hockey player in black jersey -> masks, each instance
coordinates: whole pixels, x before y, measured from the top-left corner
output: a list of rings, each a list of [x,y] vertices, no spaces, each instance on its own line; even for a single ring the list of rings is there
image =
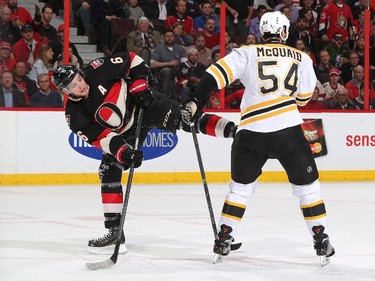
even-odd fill
[[[71,130],[88,143],[103,150],[102,160],[99,169],[99,175],[101,182],[101,193],[105,219],[104,226],[109,230],[107,234],[100,238],[90,240],[88,245],[93,253],[115,243],[121,215],[123,200],[121,180],[123,171],[129,168],[132,161],[137,169],[142,163],[143,157],[142,151],[133,149],[135,142],[135,130],[139,108],[144,107],[140,140],[141,145],[151,128],[157,128],[172,132],[182,128],[190,128],[181,122],[181,114],[186,111],[175,101],[167,98],[164,94],[154,91],[148,86],[152,79],[148,67],[141,58],[134,53],[126,52],[94,60],[82,71],[71,65],[59,66],[52,76],[52,80],[58,89],[68,95],[68,100],[66,106],[66,119]],[[234,123],[214,115],[206,114],[199,120],[198,131],[223,137],[231,137],[236,127]],[[123,234],[122,245],[124,249],[125,238]]]
[[[221,89],[238,79],[244,84],[245,90],[241,103],[241,117],[239,126],[232,145],[231,156],[231,176],[230,191],[226,197],[221,214],[219,236],[214,243],[214,251],[218,258],[229,254],[231,244],[235,236],[238,225],[244,214],[247,206],[248,200],[255,192],[258,178],[262,172],[262,168],[268,159],[277,159],[285,170],[293,189],[293,195],[299,198],[300,206],[304,218],[314,242],[316,253],[321,259],[321,265],[327,264],[330,258],[335,252],[329,241],[325,204],[321,197],[318,171],[313,157],[300,125],[303,121],[298,111],[297,105],[305,105],[311,97],[316,84],[316,79],[311,58],[305,53],[284,44],[288,37],[289,21],[281,12],[269,12],[262,15],[259,28],[264,40],[262,44],[244,46],[235,50],[209,67],[196,87],[194,94],[194,99],[186,105],[193,117],[197,116],[208,98],[208,94],[215,88]]]

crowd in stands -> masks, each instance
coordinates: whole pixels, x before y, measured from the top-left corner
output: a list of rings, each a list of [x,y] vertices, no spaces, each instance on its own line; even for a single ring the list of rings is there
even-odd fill
[[[364,109],[364,71],[370,72],[370,109],[375,108],[375,16],[374,9],[375,4],[371,3],[370,24],[370,69],[364,69],[365,38],[365,10],[368,0],[230,0],[223,1],[207,0],[71,0],[71,19],[70,26],[76,26],[80,35],[88,36],[91,43],[96,44],[99,51],[108,56],[117,52],[132,51],[142,57],[152,70],[158,90],[183,103],[187,101],[208,66],[220,59],[220,13],[221,5],[226,4],[225,47],[226,54],[243,45],[261,43],[261,36],[259,30],[259,20],[265,12],[277,10],[283,12],[290,21],[289,37],[286,44],[309,54],[312,59],[318,81],[311,101],[301,110]],[[49,78],[56,67],[64,62],[63,56],[64,40],[64,25],[52,26],[51,22],[54,16],[60,14],[64,7],[63,1],[51,0],[39,0],[34,16],[15,0],[0,0],[0,107],[63,107],[63,97],[54,87]],[[207,104],[207,108],[220,109],[238,109],[244,89],[241,81],[237,80],[225,88],[225,107],[220,101],[220,92],[214,92]],[[86,67],[74,44],[69,41],[69,62],[80,68]]]

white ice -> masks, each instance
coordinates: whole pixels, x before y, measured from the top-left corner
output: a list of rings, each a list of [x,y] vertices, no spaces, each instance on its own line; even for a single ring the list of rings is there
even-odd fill
[[[241,249],[232,253],[219,264],[212,264],[213,233],[202,184],[170,185],[133,185],[125,225],[128,253],[120,256],[116,265],[108,270],[92,271],[85,268],[85,263],[107,260],[111,255],[92,255],[87,252],[87,241],[105,234],[99,186],[46,186],[0,187],[0,281],[115,281],[119,280],[138,281],[148,280],[157,281],[176,281],[207,280],[218,281],[243,280],[266,281],[271,280],[294,281],[322,281],[375,280],[375,187],[373,182],[358,183],[322,183],[322,193],[325,200],[332,243],[336,250],[330,264],[321,268],[315,255],[311,238],[302,217],[297,199],[293,197],[290,186],[285,183],[260,183],[255,196],[251,198],[235,239],[244,243]],[[227,184],[209,184],[213,208],[217,221],[228,189]]]

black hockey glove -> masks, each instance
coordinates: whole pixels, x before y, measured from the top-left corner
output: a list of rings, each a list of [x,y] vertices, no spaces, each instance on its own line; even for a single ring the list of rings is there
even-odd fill
[[[129,89],[129,93],[131,98],[135,104],[140,106],[144,108],[146,108],[152,103],[153,99],[153,94],[149,87],[147,80],[143,79],[137,79],[130,84]]]
[[[133,147],[128,144],[125,144],[120,147],[117,151],[115,156],[118,162],[125,165],[126,166],[130,166],[131,163],[134,163],[134,167],[137,168],[141,166],[143,158],[143,152],[140,150],[134,150]]]

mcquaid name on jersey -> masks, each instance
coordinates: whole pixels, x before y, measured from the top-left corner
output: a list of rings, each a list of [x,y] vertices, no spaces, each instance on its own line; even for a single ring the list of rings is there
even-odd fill
[[[300,61],[302,60],[302,55],[301,53],[290,48],[284,47],[273,47],[264,46],[260,47],[257,47],[257,56],[260,57],[264,58],[265,56],[274,57],[289,57],[297,60]]]

